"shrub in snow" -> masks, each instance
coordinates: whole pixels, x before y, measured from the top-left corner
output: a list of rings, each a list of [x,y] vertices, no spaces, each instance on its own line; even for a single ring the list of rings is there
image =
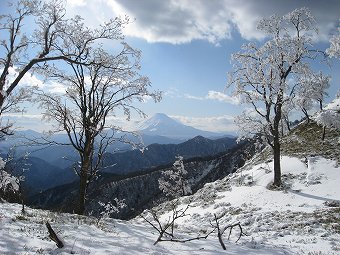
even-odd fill
[[[19,191],[19,179],[11,175],[4,170],[6,164],[0,156],[0,195],[2,195],[2,193],[11,192],[15,192]]]
[[[178,200],[171,202],[172,209],[166,221],[162,220],[162,212],[160,213],[155,209],[144,211],[141,215],[142,218],[158,232],[158,237],[154,244],[155,246],[159,242],[178,242],[183,243],[203,239],[207,239],[215,230],[215,228],[211,231],[202,236],[198,235],[194,237],[190,237],[176,234],[174,233],[177,226],[177,220],[184,217],[189,216],[186,212],[189,209],[190,205],[186,205],[185,207],[178,206]]]
[[[182,156],[177,156],[172,169],[165,171],[164,171],[163,175],[164,176],[159,179],[159,187],[163,192],[167,196],[171,197],[184,196],[189,194],[192,192],[189,183],[186,179],[187,172],[184,167],[183,158]]]
[[[340,201],[336,200],[332,200],[328,201],[325,201],[324,204],[325,205],[329,207],[340,207]]]
[[[332,101],[325,109],[316,114],[315,119],[318,124],[331,128],[339,129],[340,131],[340,92],[337,96],[337,98]]]
[[[10,175],[10,174],[3,170],[0,170],[0,190],[6,191],[10,190],[17,191],[19,190],[19,182],[18,178],[15,177]]]
[[[100,216],[97,223],[98,224],[100,220],[104,218],[108,218],[114,213],[118,213],[120,209],[121,209],[127,206],[125,203],[125,200],[118,200],[116,197],[114,200],[115,205],[110,202],[106,203],[104,203],[100,201],[97,203],[104,209],[100,212]]]

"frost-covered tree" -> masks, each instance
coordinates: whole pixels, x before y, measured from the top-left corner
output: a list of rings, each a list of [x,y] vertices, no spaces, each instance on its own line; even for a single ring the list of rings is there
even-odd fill
[[[316,114],[314,118],[317,123],[325,127],[332,128],[340,130],[340,93],[338,93],[337,97],[321,111]]]
[[[177,156],[172,168],[168,170],[164,171],[163,175],[159,180],[159,187],[163,192],[166,196],[172,197],[183,196],[187,195],[191,193],[191,189],[188,181],[186,177],[187,175],[187,171],[186,171],[184,166],[183,157],[181,156]]]
[[[317,56],[319,52],[312,49],[312,38],[316,31],[314,19],[309,10],[305,8],[301,8],[293,11],[282,17],[275,15],[261,20],[258,25],[258,29],[267,34],[267,40],[261,45],[250,43],[243,46],[241,51],[232,55],[232,59],[234,64],[233,71],[229,73],[229,78],[228,87],[234,86],[234,95],[241,98],[243,103],[250,105],[249,109],[236,119],[240,127],[241,137],[251,136],[254,134],[262,134],[272,149],[274,158],[274,186],[281,186],[280,145],[280,136],[281,138],[280,126],[283,116],[283,110],[286,104],[290,104],[293,96],[299,85],[298,81],[301,76],[312,72],[310,64]]]
[[[339,91],[335,99],[326,107],[316,114],[314,119],[316,120],[318,124],[323,125],[324,127],[340,129],[340,91]],[[340,34],[336,35],[334,35],[330,40],[330,46],[326,51],[326,52],[330,57],[334,57],[335,58],[340,59]],[[340,28],[338,28],[339,33],[340,32]]]
[[[40,105],[43,110],[45,119],[58,123],[55,131],[62,130],[67,133],[70,143],[79,154],[79,167],[75,169],[80,179],[78,204],[76,210],[77,214],[83,214],[85,209],[86,192],[89,184],[96,176],[103,162],[104,155],[109,146],[118,139],[116,135],[117,131],[121,131],[123,127],[108,123],[108,117],[123,113],[129,121],[132,110],[145,117],[142,110],[134,105],[135,102],[142,102],[147,98],[151,98],[158,102],[161,96],[159,92],[150,91],[151,84],[148,78],[139,74],[140,51],[131,48],[128,44],[123,42],[119,51],[115,54],[111,54],[100,48],[90,48],[85,52],[81,53],[78,61],[84,61],[84,63],[76,63],[68,62],[68,66],[61,68],[53,66],[45,68],[46,76],[57,78],[57,81],[67,86],[66,92],[60,95],[41,92],[39,96]],[[117,20],[115,33],[117,42],[124,39],[120,29],[122,25]],[[77,39],[86,41],[86,35]],[[87,65],[88,61],[92,64]]]
[[[25,87],[18,86],[24,77],[29,73],[39,69],[49,62],[64,61],[72,63],[77,63],[96,42],[104,38],[111,39],[115,39],[117,35],[117,30],[120,30],[121,25],[129,21],[125,19],[113,19],[101,26],[100,28],[92,29],[85,27],[81,18],[77,16],[72,19],[66,19],[65,1],[59,0],[52,1],[30,0],[16,0],[8,2],[10,13],[4,13],[5,8],[0,8],[0,33],[1,37],[0,44],[0,135],[5,135],[12,134],[11,128],[13,124],[2,119],[3,114],[9,112],[16,112],[20,110],[18,104],[30,98],[32,93]]]
[[[330,40],[330,46],[326,51],[327,54],[331,57],[337,58],[340,59],[340,32],[338,35],[334,35]],[[340,31],[340,26],[338,29],[339,33]]]
[[[329,80],[330,82],[330,76],[324,75],[321,71],[317,73],[310,73],[303,75],[299,76],[299,83],[297,87],[294,99],[294,103],[297,107],[297,108],[301,109],[308,121],[310,120],[309,111],[314,108],[315,103],[319,104],[319,109],[322,110],[323,106],[324,98],[328,95],[326,91],[330,85]]]

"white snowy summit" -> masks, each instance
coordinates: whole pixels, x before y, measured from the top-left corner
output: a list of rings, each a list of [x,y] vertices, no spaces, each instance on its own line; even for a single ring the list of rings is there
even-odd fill
[[[221,136],[221,134],[207,131],[200,130],[190,126],[185,125],[171,118],[163,113],[156,113],[155,115],[141,123],[138,127],[138,129],[141,133],[145,135],[162,136],[172,138],[185,140],[190,139],[196,136],[213,137]]]

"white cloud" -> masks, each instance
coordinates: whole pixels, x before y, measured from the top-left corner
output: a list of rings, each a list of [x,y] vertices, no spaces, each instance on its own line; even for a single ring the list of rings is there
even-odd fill
[[[175,88],[176,87],[172,87],[163,92],[162,96],[164,97],[175,98],[182,97],[180,92],[179,89]]]
[[[44,86],[44,83],[34,75],[27,73],[28,74],[24,75],[19,84],[19,86],[23,87],[24,86],[35,86],[41,88]],[[18,74],[18,69],[17,71],[16,67],[10,67],[9,69],[9,73],[6,86],[7,85],[8,87],[10,83],[14,81]],[[3,70],[4,69],[0,69],[1,73]]]
[[[25,130],[29,129],[41,132],[50,130],[52,127],[52,125],[42,120],[42,114],[28,114],[25,113],[21,114],[6,114],[3,116],[3,120],[7,121],[8,120],[15,123],[15,129],[20,130]]]
[[[201,97],[188,94],[184,94],[184,97],[188,99],[199,100],[206,100],[206,97]]]
[[[236,105],[240,103],[240,101],[238,97],[230,96],[226,94],[216,91],[209,91],[207,97],[205,98],[213,100],[218,100],[218,101],[227,103]]]
[[[66,86],[62,85],[61,83],[55,82],[49,82],[45,87],[49,92],[54,93],[65,93],[66,91]]]
[[[142,119],[135,116],[131,116],[131,119],[129,120],[126,119],[126,116],[111,116],[113,115],[106,117],[106,121],[108,125],[112,125],[115,126],[120,127],[125,131],[134,131],[136,130],[138,125],[141,120]]]
[[[43,114],[38,113],[36,114],[29,114],[25,113],[19,114],[12,114],[8,113],[3,116],[3,121],[5,122],[8,120],[15,123],[15,128],[19,130],[25,130],[29,129],[41,132],[52,130],[54,125],[57,123],[53,122],[48,122],[43,119]],[[129,121],[123,116],[117,117],[119,116],[109,116],[106,120],[108,125],[112,125],[120,127],[127,131],[132,131],[136,130],[136,128],[141,118],[137,118]]]
[[[232,116],[227,115],[208,117],[192,117],[182,116],[172,115],[170,117],[175,119],[186,125],[194,127],[202,130],[214,132],[222,132],[235,133],[237,132],[237,128],[234,122],[234,117]]]
[[[220,102],[227,103],[235,105],[238,105],[240,102],[239,98],[237,97],[230,96],[224,93],[216,91],[211,90],[210,92],[209,90],[207,96],[201,97],[188,94],[185,94],[184,97],[188,99],[199,100],[216,100]]]
[[[195,1],[195,6],[193,9],[193,2],[188,0],[167,1],[149,0],[144,1],[122,0],[107,0],[107,5],[111,7],[113,11],[116,15],[125,14],[136,20],[126,28],[126,34],[132,36],[142,38],[150,42],[167,42],[175,44],[186,43],[196,39],[208,40],[209,42],[216,43],[220,40],[225,38],[229,38],[233,26],[228,18],[231,14],[227,8],[223,8],[224,4],[223,1],[216,1],[207,3],[206,1]]]
[[[166,42],[175,44],[186,43],[199,39],[206,40],[216,44],[223,39],[230,38],[233,30],[237,29],[243,38],[248,39],[260,39],[265,36],[256,30],[257,22],[263,17],[267,17],[275,13],[279,15],[283,15],[297,8],[305,6],[310,8],[316,19],[319,26],[320,35],[319,40],[327,40],[330,31],[335,28],[339,17],[338,12],[340,5],[340,1],[334,0],[330,0],[326,4],[320,1],[296,0],[277,1],[267,0],[248,1],[246,0],[213,0],[209,1],[203,0],[174,0],[170,1],[148,0],[106,0],[94,1],[86,0],[93,8],[88,7],[90,12],[96,11],[95,16],[102,20],[104,15],[110,18],[108,10],[111,10],[111,14],[118,16],[126,14],[135,20],[132,24],[128,25],[125,31],[127,35],[145,39],[149,42]],[[106,7],[105,11],[102,10]]]
[[[66,89],[66,87],[62,84],[58,82],[52,81],[45,81],[34,74],[33,74],[29,72],[24,75],[19,84],[19,87],[32,87],[32,86],[54,93],[64,93]],[[9,70],[9,77],[8,82],[10,83],[17,77],[18,73],[18,72],[15,68],[11,67]]]
[[[85,6],[86,4],[86,0],[68,0],[67,3],[68,5],[72,7],[76,7]]]

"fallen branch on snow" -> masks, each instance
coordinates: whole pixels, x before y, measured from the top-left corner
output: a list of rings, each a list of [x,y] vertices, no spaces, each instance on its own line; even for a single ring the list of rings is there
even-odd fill
[[[64,246],[63,242],[62,242],[58,236],[52,228],[49,222],[46,222],[46,226],[48,230],[49,234],[49,238],[56,243],[57,247],[59,248],[63,248]]]

